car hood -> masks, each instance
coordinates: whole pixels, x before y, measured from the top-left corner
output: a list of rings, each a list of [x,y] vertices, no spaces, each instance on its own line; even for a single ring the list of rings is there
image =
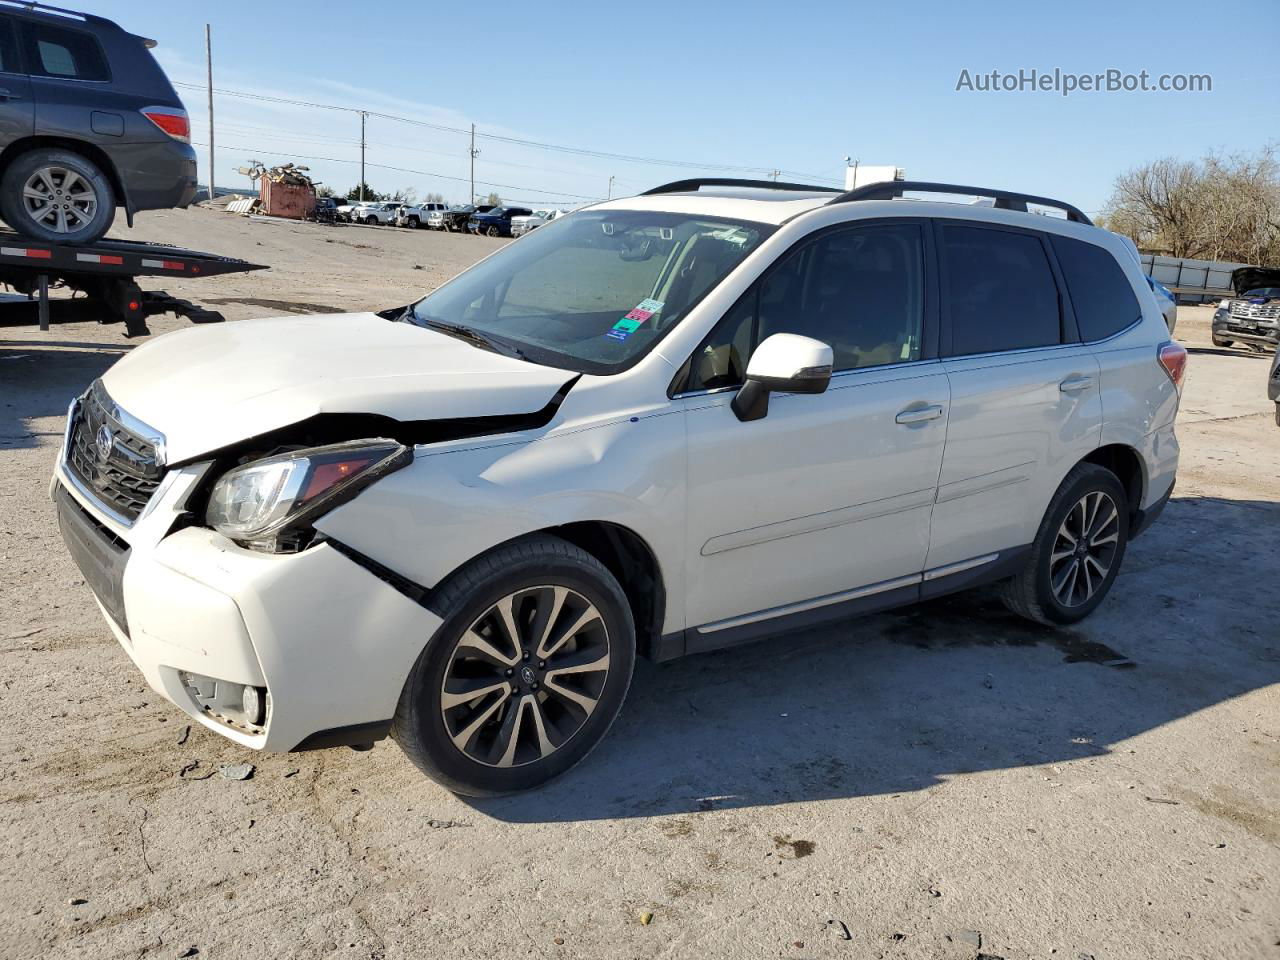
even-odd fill
[[[1280,287],[1280,269],[1253,267],[1245,267],[1234,270],[1231,275],[1231,285],[1236,294],[1240,295],[1251,289],[1266,287]]]
[[[436,420],[529,414],[542,410],[575,374],[501,355],[438,332],[409,324],[391,322],[371,313],[272,318],[197,327],[168,334],[133,350],[102,377],[106,390],[121,409],[164,435],[168,463],[187,461],[236,442],[325,413],[376,414],[404,421]]]

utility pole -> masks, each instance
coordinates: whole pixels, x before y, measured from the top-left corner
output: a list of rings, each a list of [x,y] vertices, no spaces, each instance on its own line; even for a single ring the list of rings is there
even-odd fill
[[[781,175],[781,171],[775,168],[766,175],[776,182]]]
[[[365,185],[366,181],[365,168],[365,158],[366,144],[365,139],[367,114],[362,110],[360,114],[361,120],[361,155],[360,172],[359,199],[362,203],[365,199]]]
[[[612,187],[615,181],[616,177],[611,175],[609,178],[608,184],[607,199],[611,199]]]
[[[469,152],[470,162],[470,202],[474,203],[476,199],[475,182],[474,174],[475,172],[475,159],[479,153],[475,146],[475,124],[471,123],[471,135]]]
[[[209,135],[208,196],[211,202],[214,198],[215,143],[214,136],[214,113],[211,56],[211,30],[210,25],[206,23],[206,50],[207,72],[208,102]]]

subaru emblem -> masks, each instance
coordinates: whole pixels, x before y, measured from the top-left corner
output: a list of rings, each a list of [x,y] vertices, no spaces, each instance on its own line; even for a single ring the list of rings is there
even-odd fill
[[[110,456],[113,446],[113,436],[111,431],[107,425],[103,424],[98,429],[95,436],[95,445],[98,460],[105,462]]]

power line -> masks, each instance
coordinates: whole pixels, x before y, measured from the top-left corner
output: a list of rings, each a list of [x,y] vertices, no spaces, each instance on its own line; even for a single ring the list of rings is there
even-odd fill
[[[295,154],[276,151],[269,148],[237,144],[223,144],[223,146],[252,152],[291,158],[351,164],[360,164],[361,160]],[[475,183],[487,186],[569,198],[585,201],[594,201],[601,198],[523,186],[477,180]],[[366,166],[398,172],[443,179],[464,183],[468,182],[468,178],[453,176],[435,172],[417,170],[369,162]],[[208,144],[192,141],[194,146],[205,146]]]
[[[550,143],[514,137],[476,132],[475,137],[515,145],[549,150],[587,157],[662,166],[763,174],[773,174],[774,168],[709,163],[697,161],[675,160],[630,155]],[[470,137],[470,130],[392,114],[339,105],[219,88],[215,88],[214,92],[221,95],[259,101],[363,114],[369,116]],[[843,182],[835,178],[819,176],[791,170],[778,170],[777,174],[835,183]],[[203,85],[175,81],[175,86],[204,90]]]

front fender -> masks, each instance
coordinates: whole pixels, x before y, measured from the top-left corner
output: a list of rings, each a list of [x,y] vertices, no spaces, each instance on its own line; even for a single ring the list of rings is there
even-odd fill
[[[596,521],[613,523],[633,531],[649,545],[657,559],[668,599],[664,633],[683,629],[684,603],[685,439],[683,418],[676,410],[585,427],[567,428],[537,437],[511,436],[417,448],[413,464],[388,476],[316,523],[319,531],[355,549],[402,576],[430,589],[477,555],[512,538],[573,522]]]

